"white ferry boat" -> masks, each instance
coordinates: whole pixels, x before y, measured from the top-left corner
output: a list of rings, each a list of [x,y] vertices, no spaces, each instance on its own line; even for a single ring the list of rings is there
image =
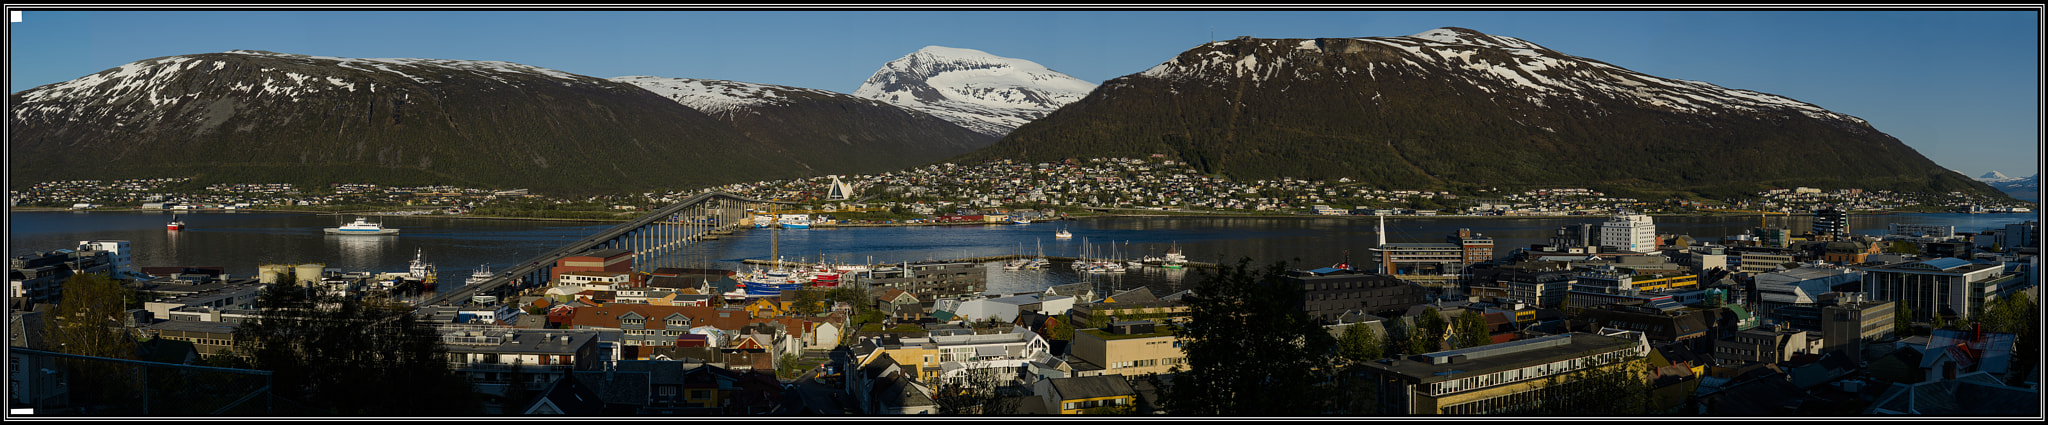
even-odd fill
[[[379,223],[369,223],[366,218],[361,217],[357,217],[354,222],[342,226],[337,228],[324,228],[325,234],[342,235],[388,235],[400,233],[398,229],[390,229],[382,227]]]
[[[778,219],[784,229],[803,229],[810,228],[812,222],[809,214],[790,214],[788,215],[783,215]]]

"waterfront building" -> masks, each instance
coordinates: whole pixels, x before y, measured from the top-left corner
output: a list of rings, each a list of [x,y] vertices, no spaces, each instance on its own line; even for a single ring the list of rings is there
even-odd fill
[[[1812,211],[1812,233],[1818,238],[1824,240],[1840,240],[1846,238],[1851,234],[1848,225],[1848,218],[1846,212],[1833,208],[1820,208]]]
[[[1651,217],[1641,214],[1625,213],[1616,215],[1611,219],[1601,224],[1599,231],[1599,244],[1606,249],[1629,252],[1648,252],[1655,251],[1657,242],[1655,226]]]
[[[595,249],[580,254],[562,257],[553,269],[556,274],[561,274],[573,272],[590,272],[631,273],[633,269],[633,257],[631,251],[620,249]]]
[[[1598,245],[1594,243],[1598,235],[1591,223],[1582,223],[1560,227],[1550,239],[1549,246],[1557,248],[1560,252],[1573,253],[1596,253]]]
[[[1099,329],[1076,329],[1069,349],[1074,376],[1088,376],[1100,374],[1110,374],[1134,377],[1149,374],[1166,374],[1173,366],[1186,364],[1186,354],[1182,349],[1174,326],[1157,326],[1150,320],[1116,322]]]
[[[1639,332],[1606,332],[1599,334],[1573,332],[1562,334],[1365,363],[1358,369],[1379,386],[1375,392],[1383,413],[1397,415],[1455,415],[1510,414],[1534,407],[1553,394],[1570,391],[1579,381],[1561,382],[1559,387],[1552,387],[1548,378],[1591,368],[1635,370],[1641,368],[1624,360],[1647,357],[1649,350],[1647,342]]]
[[[1103,328],[1114,322],[1143,319],[1151,320],[1160,324],[1181,323],[1189,318],[1188,307],[1175,297],[1161,298],[1151,297],[1148,289],[1140,287],[1106,299],[1102,302],[1073,305],[1068,314],[1075,329]]]
[[[961,299],[979,297],[986,289],[988,271],[977,262],[920,262],[904,264],[900,266],[874,268],[857,276],[872,289],[900,289],[913,295],[919,300],[934,301],[943,298]]]
[[[98,273],[111,275],[115,270],[113,253],[109,251],[91,250],[58,249],[52,251],[29,254],[11,258],[9,276],[10,289],[9,296],[11,300],[16,300],[24,306],[40,303],[56,304],[62,300],[61,283],[77,273]]]
[[[1468,266],[1492,261],[1494,257],[1494,243],[1493,239],[1472,232],[1467,228],[1460,228],[1456,236],[1450,238],[1451,243],[1459,244],[1463,266]]]
[[[1954,226],[1947,226],[1927,224],[1901,223],[1890,223],[1889,228],[1890,235],[1945,239],[1955,236]]]
[[[2021,275],[2004,273],[2004,264],[1980,264],[1953,258],[1937,258],[1922,261],[1864,269],[1863,287],[1875,300],[1896,302],[1909,310],[1914,321],[1931,321],[1935,314],[1960,318],[1975,317],[1981,314],[1986,303],[2035,285],[2022,279]]]

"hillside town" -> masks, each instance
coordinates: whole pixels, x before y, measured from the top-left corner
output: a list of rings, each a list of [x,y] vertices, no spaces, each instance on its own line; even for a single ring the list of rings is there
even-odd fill
[[[370,184],[335,184],[320,191],[283,184],[212,184],[196,190],[175,190],[190,179],[170,178],[106,181],[60,181],[39,183],[24,191],[9,191],[11,205],[81,209],[107,208],[248,210],[253,209],[313,209],[336,206],[464,215],[493,202],[516,199],[564,204],[581,202],[620,213],[619,219],[712,190],[750,197],[858,209],[876,209],[932,216],[961,210],[1052,209],[1073,213],[1381,215],[1602,215],[1622,209],[1654,214],[1712,213],[1718,211],[1755,211],[1784,214],[1829,207],[1853,212],[1914,211],[1921,212],[2030,213],[2035,204],[1962,193],[1908,193],[1850,188],[1828,190],[1806,187],[1767,189],[1740,199],[1642,199],[1609,195],[1587,188],[1476,189],[1461,194],[1454,191],[1372,187],[1345,179],[1331,181],[1292,179],[1244,181],[1200,174],[1182,162],[1158,158],[1111,158],[1031,164],[1002,160],[972,165],[936,164],[898,172],[755,182],[655,193],[577,197],[548,196],[521,189],[497,190],[444,186],[393,187]]]
[[[1974,416],[2035,415],[2039,410],[2038,311],[2039,227],[2034,220],[1989,230],[1895,225],[1883,238],[1850,234],[1841,209],[1820,208],[1808,229],[1764,228],[1711,240],[1658,231],[1654,217],[1624,211],[1597,225],[1566,226],[1547,242],[1525,247],[1494,246],[1492,239],[1463,229],[1440,243],[1379,242],[1366,261],[1287,271],[1269,278],[1287,285],[1286,307],[1345,345],[1326,365],[1365,377],[1356,408],[1293,412],[1278,416],[1523,415],[1544,412],[1541,393],[1604,381],[1576,378],[1611,371],[1643,396],[1623,414],[1734,417],[1892,415]],[[1019,293],[986,293],[987,267],[943,261],[888,266],[782,265],[773,270],[656,269],[637,273],[629,250],[598,249],[562,258],[549,282],[510,298],[481,297],[461,306],[417,306],[408,313],[438,335],[437,356],[481,401],[482,415],[1043,415],[1070,414],[1185,415],[1200,408],[1171,402],[1176,377],[1228,353],[1191,354],[1205,346],[1185,332],[1203,318],[1195,289],[1160,295],[1142,287],[1109,293],[1084,283]],[[411,273],[370,274],[307,264],[262,265],[257,276],[234,276],[215,268],[137,266],[128,241],[83,241],[11,259],[10,332],[13,404],[72,414],[204,415],[167,404],[110,406],[67,382],[89,378],[90,364],[142,365],[150,374],[241,373],[260,352],[246,328],[284,311],[262,305],[267,289],[287,286],[364,302],[392,302],[399,287],[435,278],[416,261]],[[1249,198],[1277,206],[1353,198],[1399,199],[1404,193],[1317,191],[1317,183],[1286,180],[1209,188],[1201,179],[1145,177],[1141,163],[1104,161],[1008,194],[1111,197],[1127,186],[1214,194],[1298,190],[1303,195]],[[73,277],[103,275],[138,296],[103,324],[71,323]],[[1571,211],[1576,201],[1634,203],[1581,188],[1500,195],[1503,206]],[[78,357],[69,337],[36,329],[104,329],[132,342],[133,351]],[[871,185],[937,191],[946,177],[1004,184],[990,173],[924,171],[859,180]],[[214,414],[258,408],[244,399],[197,404]],[[743,295],[714,289],[727,280],[751,283]],[[767,186],[724,188],[774,196]],[[419,188],[411,193],[466,193],[450,188]]]

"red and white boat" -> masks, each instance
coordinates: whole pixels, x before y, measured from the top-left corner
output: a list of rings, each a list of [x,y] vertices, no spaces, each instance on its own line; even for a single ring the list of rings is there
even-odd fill
[[[181,230],[185,228],[185,223],[179,220],[175,214],[171,221],[167,225],[167,230]]]

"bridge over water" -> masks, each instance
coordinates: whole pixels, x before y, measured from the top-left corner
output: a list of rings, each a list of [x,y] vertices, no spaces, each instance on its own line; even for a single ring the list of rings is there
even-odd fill
[[[448,289],[422,301],[420,305],[463,305],[479,294],[507,298],[523,290],[544,285],[553,278],[553,269],[560,259],[596,249],[620,249],[632,252],[635,272],[650,271],[658,266],[649,261],[680,251],[712,235],[728,234],[734,229],[751,224],[748,209],[758,209],[763,204],[791,204],[787,202],[753,199],[721,192],[713,192],[695,196],[651,212],[641,217],[520,262],[486,281],[472,285],[465,285],[459,280],[443,280],[440,285],[457,285],[462,287]]]

